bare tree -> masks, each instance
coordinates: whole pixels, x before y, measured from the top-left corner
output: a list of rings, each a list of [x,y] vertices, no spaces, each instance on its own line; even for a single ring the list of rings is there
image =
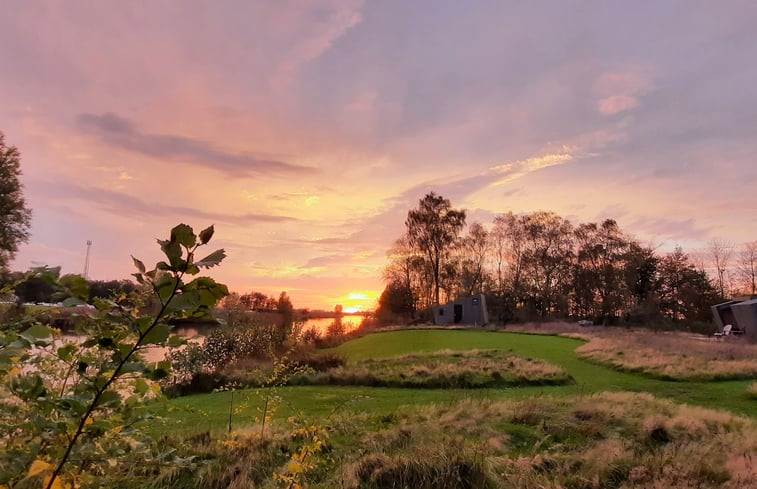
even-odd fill
[[[526,233],[523,220],[511,212],[495,216],[493,229],[490,234],[491,243],[490,248],[493,252],[493,264],[495,279],[495,293],[498,303],[498,313],[501,321],[505,322],[515,317],[517,305],[524,297],[524,270],[526,247]]]
[[[459,291],[467,295],[482,292],[485,284],[488,280],[488,274],[485,267],[490,245],[489,234],[485,227],[476,221],[469,226],[468,233],[460,242],[459,250],[460,258],[459,285]]]
[[[733,243],[715,238],[708,243],[707,252],[709,256],[711,265],[713,266],[715,273],[716,287],[722,298],[725,298],[728,287],[727,281],[728,279],[728,265],[731,259],[733,253],[734,247]]]
[[[753,296],[757,294],[757,240],[743,244],[739,254],[737,266],[737,274],[743,287]]]

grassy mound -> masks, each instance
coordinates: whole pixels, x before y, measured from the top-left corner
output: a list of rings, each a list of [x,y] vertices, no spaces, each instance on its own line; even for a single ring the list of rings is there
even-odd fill
[[[540,360],[520,357],[510,352],[498,350],[472,350],[464,352],[446,350],[428,354],[417,354],[388,358],[363,360],[323,372],[301,376],[292,380],[305,384],[352,385],[383,387],[430,388],[480,388],[537,385],[561,385],[571,382],[571,377],[561,368]]]
[[[749,379],[757,379],[757,345],[751,345],[741,341],[725,341],[721,342],[690,338],[682,335],[637,334],[618,334],[606,337],[594,338],[576,350],[580,357],[623,371],[637,373],[665,380],[692,381],[715,381]]]

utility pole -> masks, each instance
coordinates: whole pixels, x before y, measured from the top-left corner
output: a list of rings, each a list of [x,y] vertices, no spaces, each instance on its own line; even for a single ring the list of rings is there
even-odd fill
[[[86,243],[87,247],[83,277],[88,280],[89,267],[90,255],[90,249],[92,244],[92,240],[87,240]]]

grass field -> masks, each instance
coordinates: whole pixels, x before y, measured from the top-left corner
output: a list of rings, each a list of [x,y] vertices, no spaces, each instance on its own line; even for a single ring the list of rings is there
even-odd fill
[[[535,385],[563,385],[573,381],[563,369],[541,360],[514,355],[511,351],[498,349],[484,350],[474,349],[466,351],[441,350],[436,352],[404,355],[385,358],[351,361],[346,365],[313,374],[305,374],[297,383],[312,385],[349,385],[379,387],[430,388],[496,388]]]
[[[424,389],[316,386],[278,388],[275,392],[282,400],[273,419],[284,419],[298,413],[313,419],[328,417],[331,412],[370,412],[377,415],[390,414],[406,406],[428,404],[451,404],[464,399],[498,400],[503,399],[521,399],[536,396],[586,395],[606,391],[648,392],[657,397],[757,418],[757,402],[748,390],[753,381],[689,382],[659,380],[636,374],[621,372],[583,360],[574,352],[583,342],[575,339],[551,336],[464,330],[460,331],[440,330],[402,330],[372,334],[346,343],[332,350],[345,356],[352,361],[382,358],[442,350],[505,349],[522,356],[538,358],[561,367],[576,380],[574,385],[483,389]],[[173,410],[166,413],[166,426],[156,427],[157,432],[188,433],[204,431],[221,432],[227,428],[232,395],[229,391],[204,395],[190,396],[173,400],[169,405]],[[265,389],[236,391],[232,407],[234,427],[253,424],[260,415]]]

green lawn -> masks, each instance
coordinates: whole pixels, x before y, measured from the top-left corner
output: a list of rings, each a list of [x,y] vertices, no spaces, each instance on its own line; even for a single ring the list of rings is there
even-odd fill
[[[678,382],[657,380],[634,374],[620,372],[579,359],[574,350],[583,342],[563,337],[465,330],[403,330],[372,334],[346,343],[332,350],[344,355],[350,360],[387,357],[446,349],[459,350],[508,348],[522,356],[538,358],[563,367],[576,381],[575,385],[462,390],[409,389],[321,386],[279,388],[276,393],[284,400],[275,413],[274,419],[283,419],[299,413],[308,419],[325,417],[334,411],[362,411],[378,415],[391,413],[408,405],[427,403],[447,403],[470,397],[495,399],[520,398],[538,395],[560,396],[611,391],[646,392],[678,402],[731,411],[735,413],[757,418],[757,401],[749,398],[745,390],[753,381],[697,382]],[[158,429],[173,432],[221,431],[228,425],[230,392],[212,393],[175,399],[168,405],[174,410],[167,413],[166,425]],[[234,428],[253,423],[261,407],[264,390],[249,390],[234,393]]]

